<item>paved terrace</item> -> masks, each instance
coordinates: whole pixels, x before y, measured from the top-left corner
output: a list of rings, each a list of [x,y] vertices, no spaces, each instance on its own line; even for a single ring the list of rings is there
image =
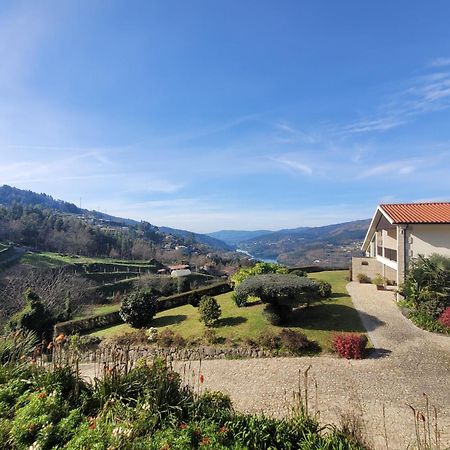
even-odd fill
[[[409,406],[424,407],[426,393],[430,403],[438,408],[438,426],[442,433],[441,448],[450,447],[450,337],[433,334],[419,329],[402,316],[395,303],[393,293],[389,291],[377,291],[374,285],[367,285],[351,282],[347,286],[355,306],[359,311],[373,344],[377,349],[371,358],[359,361],[350,361],[331,356],[238,360],[213,360],[194,363],[174,362],[174,368],[183,373],[189,373],[193,380],[197,380],[199,368],[206,378],[202,389],[220,390],[229,394],[238,410],[249,412],[263,412],[270,415],[281,416],[288,414],[292,403],[292,394],[299,387],[299,373],[311,366],[309,373],[310,385],[310,403],[313,409],[317,400],[321,421],[338,423],[342,414],[351,413],[362,418],[372,446],[376,449],[386,449],[384,423],[390,449],[404,449],[415,442],[413,414]],[[92,367],[86,367],[86,375],[92,374]],[[313,382],[317,382],[317,397],[314,391]],[[387,419],[383,422],[383,405]]]

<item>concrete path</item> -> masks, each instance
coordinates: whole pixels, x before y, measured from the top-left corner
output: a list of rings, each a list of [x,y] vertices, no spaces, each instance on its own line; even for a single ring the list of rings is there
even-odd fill
[[[409,405],[424,410],[426,399],[438,410],[438,427],[441,433],[441,450],[450,447],[450,337],[440,336],[418,329],[400,314],[392,292],[377,291],[375,286],[350,283],[347,288],[377,350],[371,358],[358,361],[348,361],[332,356],[235,360],[215,360],[189,363],[175,362],[174,366],[192,386],[197,386],[198,374],[203,373],[205,381],[201,389],[220,390],[229,394],[238,410],[249,412],[262,412],[279,417],[290,413],[293,392],[298,391],[301,374],[310,366],[309,376],[310,384],[309,389],[310,407],[319,409],[321,421],[339,423],[343,416],[349,415],[361,421],[373,449],[404,449],[414,447],[415,437],[413,413]],[[92,367],[86,367],[86,374],[92,373]]]

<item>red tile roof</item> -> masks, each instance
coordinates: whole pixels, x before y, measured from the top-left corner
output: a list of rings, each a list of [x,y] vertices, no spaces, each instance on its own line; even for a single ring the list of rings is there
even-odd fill
[[[421,203],[399,204],[381,204],[380,206],[383,211],[390,217],[394,224],[418,223],[433,223],[437,224],[441,223],[446,224],[450,224],[450,202],[442,202],[440,203]]]

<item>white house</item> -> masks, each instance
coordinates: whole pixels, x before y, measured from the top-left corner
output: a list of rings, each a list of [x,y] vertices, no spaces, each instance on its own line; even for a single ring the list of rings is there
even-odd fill
[[[403,282],[411,260],[419,255],[428,256],[435,253],[450,257],[450,202],[435,203],[380,204],[376,210],[363,243],[362,248],[367,257],[352,259],[352,278],[355,279],[360,272],[372,278],[378,273],[399,285]]]

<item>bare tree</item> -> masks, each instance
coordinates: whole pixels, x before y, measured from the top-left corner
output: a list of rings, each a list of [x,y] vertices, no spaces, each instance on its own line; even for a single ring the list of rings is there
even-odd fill
[[[93,299],[93,291],[94,283],[76,273],[72,269],[65,267],[61,267],[49,269],[42,269],[24,268],[23,266],[15,270],[11,270],[0,282],[0,323],[4,323],[13,314],[22,308],[24,303],[23,296],[24,291],[29,288],[38,294],[46,308],[51,311],[54,317],[63,317],[67,312],[67,304],[70,297],[70,311],[72,314],[78,311],[81,305],[91,303]]]

